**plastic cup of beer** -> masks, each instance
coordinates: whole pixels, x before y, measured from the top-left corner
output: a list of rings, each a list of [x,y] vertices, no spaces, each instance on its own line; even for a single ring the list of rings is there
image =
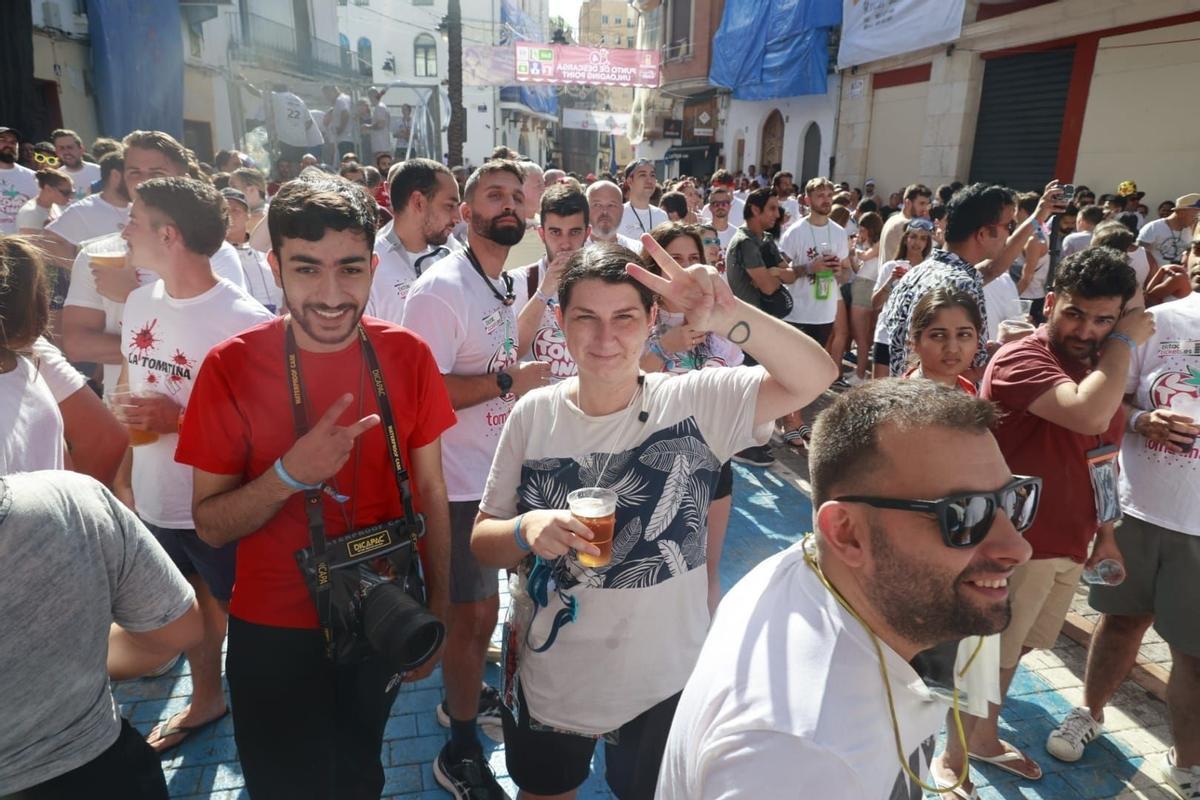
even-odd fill
[[[617,500],[617,494],[609,489],[596,487],[576,490],[568,494],[567,501],[569,509],[574,518],[589,528],[593,535],[591,543],[601,551],[599,557],[582,551],[575,552],[580,564],[587,567],[605,567],[611,562]]]
[[[107,396],[105,401],[109,408],[120,423],[126,428],[131,446],[140,446],[156,442],[159,438],[159,433],[134,427],[130,424],[128,413],[133,407],[132,400],[136,397],[154,393],[146,387],[139,386],[133,391],[128,384],[118,384],[114,391]]]
[[[1036,327],[1030,322],[1025,319],[1016,318],[1003,320],[999,324],[997,334],[999,342],[1003,344],[1024,338],[1032,334],[1036,331]]]
[[[126,258],[128,250],[127,242],[117,234],[99,239],[84,246],[84,250],[92,266],[102,268],[123,268],[126,264]]]
[[[1032,300],[1028,299],[1020,299],[1019,302],[1022,316],[1030,317],[1032,313]]]

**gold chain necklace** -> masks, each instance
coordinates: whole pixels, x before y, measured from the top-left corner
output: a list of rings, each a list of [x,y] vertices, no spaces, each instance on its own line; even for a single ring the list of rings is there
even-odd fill
[[[970,763],[967,758],[962,772],[954,784],[947,787],[928,786],[910,768],[902,745],[887,668],[878,638],[867,624],[828,580],[810,550],[813,534],[806,535],[802,543],[805,562],[814,572],[822,584],[851,616],[862,625],[869,637],[876,653],[887,700],[889,713],[898,759],[903,770],[912,782],[925,791],[940,794],[950,793],[960,788],[969,777]],[[964,755],[968,752],[965,733],[960,715],[959,692],[956,682],[952,694],[953,701],[952,708],[957,736]],[[984,639],[981,635],[979,643],[958,675],[962,677],[969,669],[982,647]]]

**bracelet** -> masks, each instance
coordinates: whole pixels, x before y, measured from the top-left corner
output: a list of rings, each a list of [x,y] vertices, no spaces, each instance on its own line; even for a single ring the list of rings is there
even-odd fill
[[[529,544],[523,539],[520,532],[521,524],[524,514],[516,516],[514,523],[513,534],[515,542],[520,549],[527,552],[531,549]]]
[[[1137,409],[1130,414],[1127,420],[1127,429],[1131,432],[1136,432],[1136,425],[1137,421],[1140,417],[1148,412],[1143,409]]]
[[[538,300],[546,304],[549,304],[551,300],[551,296],[543,292],[540,287],[535,290],[533,297]]]
[[[292,489],[298,491],[308,491],[322,488],[322,483],[310,484],[305,484],[292,477],[287,471],[282,462],[282,456],[274,461],[274,470],[279,479],[287,486]]]
[[[1136,351],[1137,346],[1131,337],[1123,333],[1117,332],[1112,332],[1105,338],[1112,340],[1116,340],[1125,344],[1131,352]]]

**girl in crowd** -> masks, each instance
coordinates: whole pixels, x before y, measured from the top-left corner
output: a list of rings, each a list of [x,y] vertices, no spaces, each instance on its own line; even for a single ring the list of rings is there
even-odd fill
[[[699,226],[704,248],[704,262],[711,265],[715,266],[720,273],[724,274],[725,268],[724,250],[720,240],[718,231],[711,224],[705,223]]]
[[[739,300],[711,266],[682,267],[651,237],[643,234],[641,244],[660,269],[660,276],[632,263],[636,255],[616,245],[593,244],[575,253],[560,284],[557,314],[579,375],[523,395],[505,422],[472,535],[471,548],[483,565],[513,569],[510,617],[506,624],[503,685],[505,757],[510,777],[524,793],[572,798],[589,775],[595,745],[605,738],[606,781],[618,797],[653,797],[669,726],[680,694],[695,664],[709,625],[706,522],[723,463],[737,450],[767,442],[776,419],[813,401],[836,376],[835,367],[820,347],[803,333]],[[655,294],[682,313],[698,342],[710,332],[733,335],[761,366],[694,370],[679,376],[641,372],[640,365],[653,322]],[[607,508],[593,511],[595,530],[567,511],[570,492],[586,488],[608,489]]]
[[[855,254],[858,270],[851,286],[850,322],[856,350],[856,376],[859,381],[866,379],[874,322],[875,311],[872,304],[872,298],[880,267],[879,243],[883,221],[876,212],[868,212],[859,218]]]
[[[659,300],[658,313],[641,366],[647,372],[665,372],[681,374],[708,367],[740,366],[745,358],[740,349],[723,337],[711,332],[700,332],[688,324],[682,311],[666,298]],[[708,514],[707,564],[709,578],[708,601],[710,612],[714,612],[720,598],[719,564],[732,507],[733,475],[731,461],[727,460],[722,464],[717,486],[712,498]],[[703,253],[702,234],[695,228],[675,223],[666,223],[655,227],[649,234],[676,262],[685,267],[708,263]],[[651,256],[642,252],[642,264],[655,275],[661,272]]]
[[[70,203],[73,197],[74,188],[72,178],[65,173],[53,168],[43,168],[36,171],[36,178],[39,188],[38,194],[26,202],[17,213],[17,224],[19,233],[26,235],[41,235],[45,226],[60,216],[62,209]]]
[[[913,308],[909,332],[913,366],[906,374],[905,378],[923,378],[956,388],[973,396],[977,394],[977,386],[962,374],[969,369],[983,331],[981,311],[970,294],[949,288],[937,288],[925,294]],[[954,681],[966,697],[966,704],[960,711],[974,717],[987,718],[989,703],[999,704],[1001,700],[999,681],[999,635],[983,637],[973,636],[960,641],[955,650],[945,649],[945,656],[954,655]],[[952,786],[968,761],[955,735],[947,737],[947,750],[931,763],[931,773],[937,786]],[[967,800],[976,796],[968,783],[953,792],[951,796]],[[953,712],[947,712],[948,731],[955,730]]]
[[[879,269],[872,298],[872,306],[876,316],[873,375],[877,378],[889,376],[890,354],[887,331],[883,329],[879,321],[879,313],[895,285],[910,268],[926,260],[932,249],[933,223],[918,217],[907,224],[896,253],[879,255],[888,259]]]

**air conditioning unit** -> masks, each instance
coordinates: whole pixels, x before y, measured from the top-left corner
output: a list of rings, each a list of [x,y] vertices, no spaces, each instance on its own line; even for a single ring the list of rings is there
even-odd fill
[[[63,30],[61,15],[61,9],[55,0],[43,0],[42,5],[42,9],[43,27],[55,29],[59,30]]]

